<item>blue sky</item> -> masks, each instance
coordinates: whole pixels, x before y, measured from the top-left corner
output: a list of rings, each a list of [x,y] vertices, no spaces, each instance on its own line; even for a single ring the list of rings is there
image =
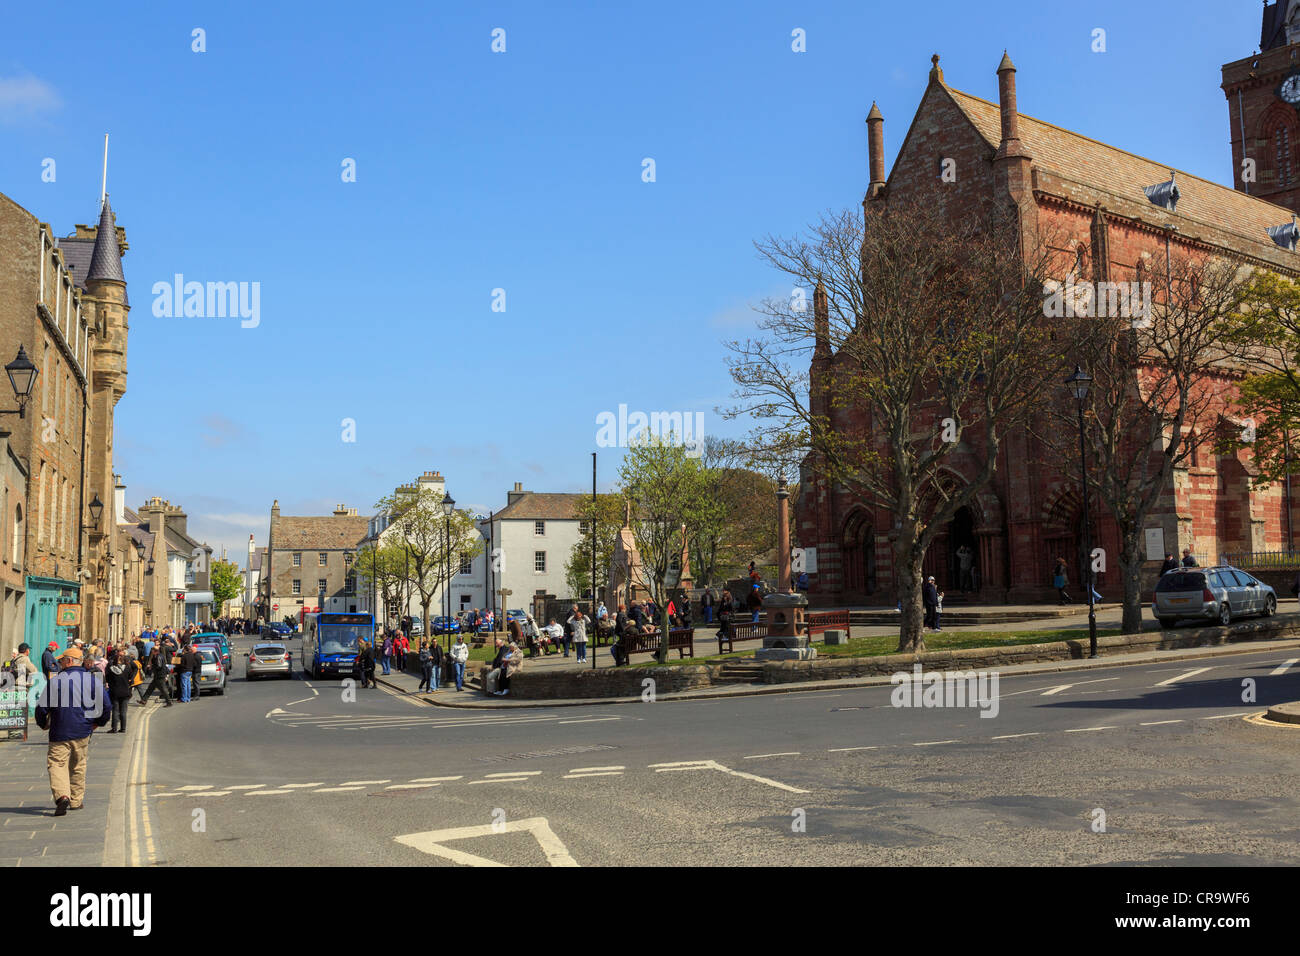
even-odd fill
[[[755,238],[794,233],[824,210],[859,203],[867,182],[864,118],[874,98],[884,114],[887,161],[891,165],[938,51],[949,86],[996,100],[996,67],[1005,47],[1017,65],[1021,111],[1216,181],[1230,183],[1228,115],[1218,68],[1253,52],[1259,38],[1259,2],[915,4],[767,2],[719,3],[275,3],[91,4],[72,0],[56,8],[9,4],[0,48],[0,189],[63,235],[97,217],[103,133],[111,133],[108,190],[131,247],[123,262],[132,303],[128,392],[117,408],[116,459],[133,507],[155,493],[187,508],[192,533],[241,553],[250,531],[264,544],[272,499],[288,514],[325,514],[340,502],[365,510],[397,484],[437,468],[460,504],[499,509],[514,481],[539,492],[588,489],[598,413],[618,410],[705,412],[705,432],[735,436],[744,430],[714,413],[730,396],[724,342],[753,328],[752,304],[789,288],[754,255]],[[260,283],[260,325],[245,329],[238,318],[155,317],[151,287],[179,272],[188,280]],[[619,450],[600,450],[600,486],[615,480]],[[1093,29],[1106,30],[1106,53],[1091,52]],[[341,181],[343,159],[356,160],[356,183]],[[493,29],[505,29],[506,52],[491,52]],[[805,30],[807,52],[791,51],[793,29]],[[56,160],[56,181],[41,182],[44,158]],[[492,312],[493,289],[505,289],[506,312]],[[192,52],[194,28],[206,31],[206,52]],[[655,160],[656,182],[641,181],[645,157]],[[344,418],[356,421],[356,441],[342,441]]]

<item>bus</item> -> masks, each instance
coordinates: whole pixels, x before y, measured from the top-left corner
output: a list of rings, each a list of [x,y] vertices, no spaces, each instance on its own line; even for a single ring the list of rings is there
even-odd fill
[[[305,614],[303,619],[301,659],[304,673],[315,679],[330,677],[353,677],[356,658],[360,651],[360,640],[374,641],[375,631],[373,617],[370,613],[336,613],[322,612]]]

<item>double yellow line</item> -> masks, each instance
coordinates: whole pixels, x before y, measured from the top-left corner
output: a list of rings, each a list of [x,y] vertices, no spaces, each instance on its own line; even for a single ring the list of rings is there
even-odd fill
[[[134,747],[127,784],[129,852],[128,865],[134,867],[153,864],[156,858],[155,847],[147,800],[147,778],[149,728],[154,709],[146,708],[140,719],[140,731],[134,742]]]

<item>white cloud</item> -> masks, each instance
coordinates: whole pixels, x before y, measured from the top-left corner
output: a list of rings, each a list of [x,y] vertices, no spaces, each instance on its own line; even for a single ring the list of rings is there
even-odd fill
[[[13,122],[34,118],[44,113],[55,111],[62,106],[62,101],[56,90],[48,83],[31,74],[0,76],[0,121]]]

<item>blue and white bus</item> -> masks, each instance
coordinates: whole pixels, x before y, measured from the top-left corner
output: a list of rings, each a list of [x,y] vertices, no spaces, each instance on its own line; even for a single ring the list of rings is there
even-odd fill
[[[373,641],[375,633],[373,615],[366,613],[322,613],[304,614],[302,636],[302,659],[304,672],[314,678],[319,679],[328,677],[345,678],[353,676],[356,658],[359,653],[361,640]]]

